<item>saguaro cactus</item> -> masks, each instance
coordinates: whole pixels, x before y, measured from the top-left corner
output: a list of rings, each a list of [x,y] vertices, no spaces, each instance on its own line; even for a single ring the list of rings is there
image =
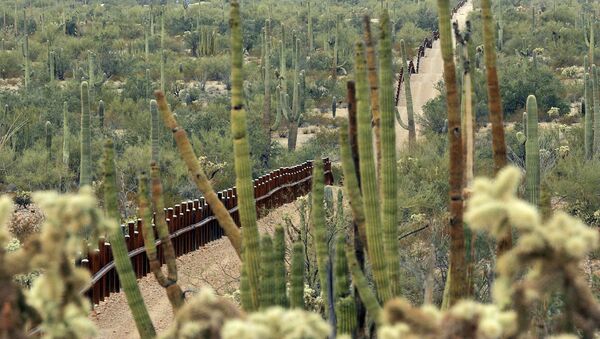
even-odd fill
[[[308,48],[310,54],[314,49],[313,42],[314,44],[313,31],[312,15],[311,8],[311,3],[309,0],[307,3],[307,21],[308,21],[307,26],[307,30]]]
[[[379,175],[379,166],[381,162],[381,115],[379,107],[379,88],[376,55],[372,37],[369,16],[365,16],[363,19],[364,33],[364,38],[366,46],[366,53],[367,71],[370,90],[370,100],[373,123],[373,127],[375,136],[376,154],[378,173]]]
[[[109,235],[109,239],[120,283],[123,289],[139,333],[142,338],[152,338],[156,336],[156,333],[137,283],[132,264],[128,254],[127,248],[121,227],[119,224],[120,218],[118,207],[116,176],[114,160],[114,151],[112,142],[109,138],[105,143],[104,160],[104,202],[107,215],[111,219],[112,229]]]
[[[584,79],[585,83],[585,103],[584,138],[585,158],[588,160],[592,159],[593,155],[593,146],[594,136],[593,132],[594,114],[594,108],[593,79],[587,71],[587,68]]]
[[[52,138],[52,128],[51,130],[52,125],[50,121],[46,121],[45,126],[46,147],[47,153],[47,158],[49,162],[51,159]]]
[[[80,181],[79,183],[80,187],[91,184],[91,141],[90,118],[89,89],[88,84],[86,81],[82,82],[80,87],[81,97],[81,122],[80,145],[80,152],[81,156],[80,165]]]
[[[400,41],[401,51],[401,57],[403,73],[401,73],[405,76],[404,81],[405,96],[407,113],[407,124],[403,123],[403,122],[399,113],[396,113],[397,120],[401,127],[407,130],[409,134],[408,136],[409,146],[410,150],[414,149],[416,142],[416,132],[414,116],[414,110],[411,91],[410,81],[411,73],[409,69],[408,62],[409,62],[408,55],[406,51],[404,39]]]
[[[520,141],[525,143],[525,147],[526,157],[525,161],[526,173],[526,198],[532,205],[539,206],[540,192],[540,163],[538,132],[538,111],[536,97],[531,94],[527,99],[527,112],[523,113],[523,121],[525,134],[519,133],[518,137]]]
[[[589,62],[592,66],[594,63],[595,37],[594,28],[595,24],[594,20],[595,20],[593,15],[590,15],[586,25],[584,24],[583,30],[585,42],[589,50],[588,54],[589,58]],[[589,35],[588,32],[588,27],[589,29]]]
[[[348,267],[345,250],[346,237],[345,234],[340,234],[337,239],[336,248],[336,253],[334,266],[335,280],[335,300],[337,334],[352,334],[357,326],[356,308],[354,298],[350,292],[350,286],[348,274]]]
[[[63,139],[62,160],[63,164],[68,168],[69,164],[69,157],[70,153],[69,142],[70,137],[69,128],[69,122],[67,102],[65,101],[63,104]]]
[[[256,221],[256,211],[252,181],[251,164],[249,153],[249,144],[247,135],[246,114],[244,107],[242,64],[243,66],[241,21],[238,1],[234,0],[231,3],[231,13],[230,17],[232,66],[231,77],[232,84],[231,97],[231,125],[234,149],[235,168],[238,199],[238,204],[240,219],[243,230],[244,253],[243,264],[246,268],[252,299],[253,310],[258,309],[260,297],[259,287],[260,259],[258,255],[259,236]]]
[[[294,242],[292,249],[292,259],[290,271],[290,308],[304,308],[304,271],[305,267],[304,256],[304,245],[300,242]]]
[[[102,100],[100,100],[98,104],[98,116],[99,122],[98,122],[100,130],[103,131],[104,131],[104,126],[105,112],[104,101]]]
[[[274,288],[273,292],[274,294],[274,304],[284,307],[288,306],[288,299],[286,295],[286,279],[285,256],[285,231],[282,225],[276,226],[273,238],[273,250]]]
[[[159,127],[158,112],[158,108],[156,100],[150,100],[151,125],[151,160],[158,163],[159,157]]]
[[[264,164],[267,165],[270,157],[271,137],[271,83],[270,78],[271,78],[270,55],[270,20],[267,20],[265,24],[264,43],[264,62],[263,66],[264,70],[264,92],[263,115],[263,129],[265,130],[267,138],[266,146],[262,156]]]
[[[275,295],[273,292],[275,288],[274,269],[274,260],[272,239],[269,234],[264,234],[261,239],[260,251],[261,257],[261,267],[260,285],[262,293],[260,295],[260,308],[263,309],[273,306],[275,301],[274,300]]]
[[[329,285],[328,272],[331,268],[329,265],[330,261],[329,256],[329,250],[327,238],[327,231],[325,223],[324,200],[324,184],[323,163],[319,159],[313,162],[312,188],[311,219],[311,226],[315,244],[320,286],[323,300],[327,303],[329,300]],[[330,311],[326,308],[326,314]]]
[[[591,75],[593,77],[592,86],[592,92],[594,104],[593,132],[594,135],[593,140],[593,153],[594,157],[598,157],[600,154],[600,88],[599,81],[600,79],[598,74],[599,70],[597,66],[592,64]]]

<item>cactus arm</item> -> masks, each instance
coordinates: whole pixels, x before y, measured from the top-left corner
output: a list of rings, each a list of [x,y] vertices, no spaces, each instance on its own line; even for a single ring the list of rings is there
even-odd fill
[[[261,259],[262,263],[260,267],[261,271],[260,281],[261,289],[264,293],[260,293],[260,308],[265,309],[274,305],[274,298],[276,294],[272,293],[275,289],[273,244],[270,235],[266,234],[262,236],[260,250]]]
[[[207,203],[210,207],[220,225],[223,229],[239,257],[241,258],[241,236],[240,231],[230,215],[227,209],[219,199],[206,175],[202,169],[194,152],[190,142],[184,129],[179,126],[173,114],[168,106],[165,96],[161,91],[156,91],[155,94],[159,110],[167,127],[172,131],[181,156],[187,166],[189,172],[196,186],[202,193]]]
[[[357,226],[361,242],[367,251],[367,241],[364,211],[362,197],[360,191],[358,180],[356,174],[354,162],[352,158],[348,133],[348,124],[344,119],[339,130],[342,167],[345,182],[343,186],[350,205],[353,216],[353,219]]]
[[[305,267],[304,256],[304,245],[299,241],[293,244],[292,251],[292,261],[290,271],[290,307],[304,309],[304,271]]]
[[[539,151],[538,128],[538,113],[537,102],[535,96],[531,95],[527,98],[527,130],[526,153],[526,192],[528,201],[535,206],[539,206],[540,192],[540,169],[539,165],[540,159]]]
[[[414,117],[414,110],[412,98],[410,78],[411,78],[411,73],[408,69],[408,55],[406,51],[404,39],[400,41],[401,50],[401,54],[402,66],[407,68],[404,68],[406,76],[404,80],[405,97],[406,102],[407,114],[407,129],[409,133],[409,149],[414,149],[416,142],[416,131]]]
[[[81,143],[80,178],[80,187],[91,185],[91,142],[90,119],[89,89],[88,83],[84,81],[82,82],[80,87],[81,93],[81,133],[80,137]]]
[[[449,0],[437,0],[438,6],[441,50],[444,67],[443,75],[447,93],[448,130],[450,161],[449,167],[450,205],[450,269],[451,283],[449,287],[449,305],[452,305],[462,297],[468,295],[468,289],[466,281],[465,240],[463,228],[463,169],[464,165],[463,161],[462,140],[460,130],[460,99],[457,86],[450,19]],[[493,53],[487,51],[495,47],[491,45],[489,49],[486,48],[486,57]],[[483,3],[490,0],[482,0]],[[492,43],[494,43],[492,31]]]
[[[317,263],[322,296],[324,300],[329,300],[328,294],[329,288],[328,273],[329,259],[329,255],[327,235],[327,230],[325,224],[325,216],[323,204],[324,202],[324,177],[322,160],[315,160],[313,163],[312,186],[311,197],[312,197],[311,208],[311,226],[314,236],[314,240],[316,248]],[[326,314],[329,308],[326,307]]]
[[[283,115],[287,121],[292,121],[292,112],[288,104],[288,101],[289,95],[283,91],[281,92],[280,93],[280,99],[281,107]]]
[[[256,220],[256,210],[251,173],[251,163],[249,155],[249,144],[247,135],[246,116],[243,103],[243,87],[242,64],[243,64],[241,22],[238,1],[231,1],[231,14],[230,14],[232,66],[231,73],[232,84],[231,97],[231,127],[234,150],[234,162],[240,221],[243,229],[243,239],[245,248],[243,264],[247,266],[247,271],[253,304],[253,309],[257,309],[259,305],[259,275],[260,259],[258,254],[259,250],[259,238]]]
[[[407,124],[403,122],[402,118],[397,108],[396,108],[395,112],[396,120],[403,129],[408,130],[409,130],[409,128]]]
[[[380,177],[381,181],[380,192],[382,204],[381,215],[384,237],[384,244],[386,264],[390,274],[390,286],[393,296],[399,295],[400,266],[399,259],[397,215],[397,177],[396,142],[394,118],[395,107],[394,102],[394,90],[392,64],[391,28],[388,12],[384,10],[380,20],[380,72],[379,85],[381,93],[380,99],[381,115],[381,152]],[[412,148],[417,140],[413,140]],[[411,117],[409,113],[409,128]],[[414,120],[412,127],[414,133]],[[410,78],[407,78],[407,85]]]
[[[389,274],[385,257],[384,242],[381,235],[381,214],[380,214],[375,162],[373,154],[371,120],[369,105],[366,69],[364,54],[364,47],[362,43],[356,43],[356,67],[358,139],[359,147],[359,164],[361,176],[361,184],[363,195],[363,203],[365,214],[367,240],[376,288],[379,299],[383,302],[391,299],[392,295],[389,283]]]
[[[286,280],[285,257],[285,231],[282,225],[280,224],[275,227],[273,239],[273,247],[274,287],[274,305],[285,307],[289,306],[286,294]]]
[[[108,139],[105,145],[104,172],[104,202],[107,215],[111,219],[112,229],[109,235],[109,239],[119,280],[121,284],[141,338],[154,338],[156,333],[137,283],[122,231],[118,223],[120,219],[118,208],[116,174],[114,160],[114,151],[112,141]]]
[[[380,173],[381,161],[381,146],[382,148],[381,139],[381,116],[379,106],[379,89],[376,59],[375,50],[372,37],[369,16],[363,16],[364,30],[364,36],[366,47],[366,55],[368,78],[370,90],[370,98],[372,117],[372,123],[375,136],[376,152],[376,156],[378,168],[378,173]]]

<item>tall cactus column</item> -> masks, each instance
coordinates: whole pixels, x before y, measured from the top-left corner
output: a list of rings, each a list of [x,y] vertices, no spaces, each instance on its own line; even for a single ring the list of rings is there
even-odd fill
[[[466,282],[465,241],[463,218],[463,169],[464,165],[463,160],[460,114],[460,96],[458,90],[454,58],[450,17],[449,0],[437,0],[438,6],[441,50],[444,66],[444,81],[446,85],[448,120],[448,130],[450,161],[449,167],[450,205],[450,264],[448,304],[451,306],[461,298],[467,295],[468,289]],[[490,54],[486,48],[486,55]]]
[[[262,158],[264,165],[268,165],[270,156],[271,138],[271,84],[270,77],[271,79],[270,58],[270,20],[267,20],[265,24],[264,43],[264,92],[263,115],[263,128],[266,134],[267,140],[262,156]]]
[[[67,169],[69,165],[69,156],[70,152],[69,145],[69,140],[70,136],[69,129],[69,122],[67,102],[65,101],[63,104],[63,143],[62,158],[62,162]]]
[[[593,147],[594,133],[593,135],[594,112],[593,78],[588,72],[586,68],[585,79],[585,104],[584,137],[585,159],[588,160],[592,159],[594,150]]]
[[[243,260],[251,293],[252,305],[253,310],[258,309],[260,300],[259,285],[260,266],[259,247],[259,238],[256,220],[256,211],[251,173],[251,162],[249,154],[249,144],[247,135],[246,114],[243,103],[243,80],[242,67],[243,63],[241,23],[239,5],[238,1],[234,0],[231,3],[231,12],[230,17],[232,66],[231,77],[232,81],[231,100],[231,125],[233,141],[237,192],[240,219],[243,230],[242,234],[244,247]]]
[[[526,126],[526,141],[525,145],[526,151],[526,197],[529,202],[534,205],[539,206],[540,192],[540,159],[538,133],[538,111],[536,97],[531,94],[527,99],[527,113],[525,113],[527,121]]]
[[[598,73],[598,68],[593,63],[591,69],[592,85],[593,107],[594,114],[593,121],[593,156],[597,158],[600,153],[600,97],[599,93],[600,87]]]
[[[80,187],[91,184],[91,141],[90,118],[89,89],[88,84],[86,81],[82,82],[80,87],[81,93],[81,115],[80,152],[81,156],[80,165]]]

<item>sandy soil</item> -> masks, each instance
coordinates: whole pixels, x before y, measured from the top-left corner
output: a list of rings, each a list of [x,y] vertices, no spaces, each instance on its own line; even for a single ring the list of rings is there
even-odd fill
[[[441,54],[440,41],[438,40],[433,43],[432,48],[425,51],[425,57],[421,59],[421,63],[419,73],[411,75],[411,90],[415,115],[418,116],[423,113],[422,106],[430,100],[436,97],[439,93],[434,87],[443,77],[443,63]],[[458,21],[460,29],[464,28],[468,13],[473,9],[472,1],[468,1],[453,17],[453,21]],[[398,150],[407,144],[408,136],[408,131],[404,129],[396,122],[396,141]],[[404,85],[401,87],[401,94],[399,104],[397,108],[404,122],[407,123],[407,114]],[[419,133],[420,127],[417,123],[417,136]]]
[[[209,285],[220,295],[233,292],[239,287],[240,262],[227,238],[223,237],[192,253],[177,258],[179,285],[186,291],[193,291]],[[139,338],[123,292],[112,295],[95,307],[90,316],[99,329],[99,334],[96,338]],[[154,325],[159,333],[164,330],[172,323],[173,315],[165,291],[156,282],[151,274],[138,281],[144,299]],[[276,225],[283,222],[282,216],[289,215],[294,224],[298,224],[299,216],[294,203],[290,203],[273,210],[258,222],[260,231],[272,233]]]

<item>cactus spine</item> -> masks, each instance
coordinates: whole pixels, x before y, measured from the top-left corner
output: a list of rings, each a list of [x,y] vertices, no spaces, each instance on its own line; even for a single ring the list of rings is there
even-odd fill
[[[408,55],[406,51],[404,39],[400,41],[401,51],[401,57],[403,73],[401,73],[405,76],[404,83],[405,95],[407,114],[407,124],[403,123],[399,114],[395,114],[401,127],[402,127],[408,131],[409,150],[414,149],[416,142],[416,132],[414,116],[414,110],[412,98],[411,87],[410,83],[411,73],[408,66]]]
[[[290,307],[304,309],[304,268],[305,264],[304,259],[304,246],[300,241],[293,243],[292,252],[292,259],[290,271]]]
[[[86,81],[82,82],[80,87],[81,93],[81,126],[80,143],[81,141],[80,150],[81,157],[80,164],[80,187],[91,184],[91,141],[90,118],[89,88]]]
[[[282,225],[276,226],[273,238],[273,259],[274,281],[274,305],[285,307],[288,307],[288,300],[286,294],[286,279],[285,256],[285,231]]]
[[[387,269],[387,261],[385,257],[385,245],[380,233],[381,217],[378,199],[376,169],[372,146],[372,140],[371,117],[369,105],[367,77],[363,43],[356,43],[356,71],[358,126],[359,161],[361,177],[361,185],[363,192],[363,201],[365,214],[367,241],[376,288],[379,299],[383,302],[391,299],[392,295],[389,280],[389,273]]]
[[[540,158],[539,151],[538,128],[538,111],[536,97],[531,94],[527,99],[527,111],[524,115],[524,119],[527,118],[526,129],[526,174],[526,193],[527,199],[532,205],[539,206],[540,192]]]
[[[156,100],[150,100],[151,125],[151,160],[158,163],[159,155],[159,127],[158,112],[158,108]]]
[[[243,81],[242,68],[243,64],[241,22],[238,2],[234,0],[231,4],[230,24],[231,30],[231,42],[232,66],[231,77],[232,81],[231,100],[231,126],[233,139],[237,194],[240,219],[243,230],[243,240],[245,248],[243,262],[245,266],[252,298],[252,307],[249,311],[256,310],[259,305],[260,295],[259,288],[260,260],[258,254],[259,238],[256,220],[256,211],[251,173],[251,163],[249,155],[249,147],[243,96]]]
[[[69,144],[69,140],[70,136],[69,129],[69,122],[67,102],[65,101],[63,104],[63,141],[62,158],[62,162],[67,169],[69,165],[69,151],[70,153]]]
[[[261,291],[264,291],[260,295],[260,308],[264,309],[274,305],[275,301],[274,300],[275,294],[273,292],[275,288],[274,265],[274,257],[272,239],[268,234],[264,234],[261,239],[260,251],[261,257],[261,264],[260,268],[261,270],[260,283]]]
[[[450,194],[450,268],[448,292],[448,305],[452,305],[469,292],[466,282],[465,247],[465,238],[463,228],[463,199],[462,195],[463,185],[463,158],[460,115],[460,98],[457,86],[452,39],[449,4],[449,0],[437,0],[438,5],[441,51],[444,64],[444,81],[446,85],[447,97],[448,125],[448,132],[450,155],[450,174],[449,178]],[[490,49],[486,48],[486,58],[492,53],[495,59],[493,32],[491,42],[486,40],[486,47],[490,44]],[[485,33],[490,27],[485,27],[484,34],[490,33]],[[482,0],[482,8],[485,2],[490,0]],[[484,23],[486,15],[484,10]],[[499,112],[501,120],[501,111]]]
[[[107,216],[111,219],[112,224],[112,229],[109,235],[109,239],[119,280],[123,289],[139,333],[142,338],[152,338],[156,336],[156,333],[137,283],[131,262],[129,258],[127,249],[121,227],[119,226],[120,216],[118,210],[116,175],[114,160],[114,152],[112,140],[108,139],[105,145],[104,170],[104,202]]]

